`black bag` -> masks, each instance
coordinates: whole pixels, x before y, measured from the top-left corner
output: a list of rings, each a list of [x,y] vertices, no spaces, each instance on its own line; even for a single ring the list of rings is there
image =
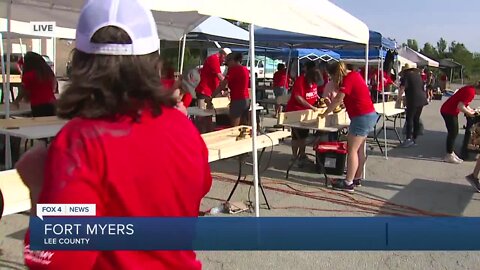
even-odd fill
[[[12,165],[16,165],[15,164],[18,160],[20,156],[20,150],[21,138],[15,137],[10,137],[10,145],[12,161]],[[0,163],[4,165],[5,165],[5,150],[6,152],[5,143],[5,135],[0,135]]]

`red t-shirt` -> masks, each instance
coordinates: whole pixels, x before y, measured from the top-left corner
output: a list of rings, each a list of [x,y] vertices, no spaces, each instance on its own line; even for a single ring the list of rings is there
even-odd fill
[[[427,81],[427,74],[426,73],[422,71],[421,76],[422,79],[424,83]]]
[[[219,56],[218,54],[214,54],[208,57],[207,57],[200,72],[200,80],[199,84],[196,89],[196,92],[210,97],[215,89],[218,87],[220,81],[217,74],[221,72],[220,65],[221,65]]]
[[[231,100],[243,100],[249,98],[249,73],[248,69],[244,66],[240,65],[229,67],[226,77],[228,81],[228,86],[230,90],[230,96]]]
[[[288,88],[290,81],[287,75],[287,73],[286,69],[282,69],[284,70],[277,71],[274,73],[273,80],[273,87],[283,87]]]
[[[465,106],[467,106],[471,103],[475,96],[475,90],[474,86],[469,85],[471,86],[466,86],[461,88],[442,105],[441,110],[440,110],[442,114],[451,115],[457,116],[460,112],[458,108],[458,104],[461,102],[465,104]]]
[[[340,92],[343,92],[345,94],[344,103],[348,114],[350,118],[367,114],[371,113],[375,111],[368,87],[362,77],[361,74],[355,71],[351,71],[344,77],[342,86],[340,88]]]
[[[191,104],[193,99],[192,95],[188,92],[184,94],[182,98],[182,102],[184,105],[184,106],[188,108]]]
[[[188,92],[183,95],[182,100],[181,100],[185,107],[189,107],[193,99],[192,95]],[[161,81],[165,88],[169,89],[172,88],[172,87],[175,82],[175,80],[173,79],[161,79]]]
[[[44,185],[38,203],[52,203],[71,204],[82,203],[95,204],[97,216],[112,217],[198,217],[201,200],[210,189],[212,181],[208,159],[208,151],[202,138],[190,120],[177,109],[162,107],[162,114],[154,118],[149,111],[145,109],[138,122],[128,117],[120,117],[116,120],[108,119],[92,119],[76,118],[67,123],[57,135],[50,146],[46,164]],[[26,257],[26,265],[31,269],[92,269],[96,270],[137,269],[201,269],[201,262],[197,261],[195,251],[51,251],[54,255],[50,258]],[[26,254],[28,254],[29,234],[26,238]],[[49,263],[46,267],[40,262]]]
[[[383,89],[386,90],[388,86],[392,85],[393,84],[392,77],[385,71],[380,72],[380,70],[377,75],[378,75],[378,81],[380,81],[382,79],[381,76],[383,72]],[[382,92],[382,88],[381,84],[378,84],[377,86],[377,90],[378,92]]]
[[[304,98],[309,104],[314,105],[318,101],[318,97],[317,84],[315,83],[307,84],[306,80],[304,75],[300,75],[296,80],[294,84],[291,96],[287,104],[286,109],[287,112],[294,111],[310,109],[305,107],[299,103],[295,96],[300,96]]]
[[[39,80],[35,71],[29,71],[22,74],[22,82],[24,89],[28,92],[31,106],[41,105],[54,103],[56,99],[54,94],[56,86],[56,82],[54,78],[43,80]]]

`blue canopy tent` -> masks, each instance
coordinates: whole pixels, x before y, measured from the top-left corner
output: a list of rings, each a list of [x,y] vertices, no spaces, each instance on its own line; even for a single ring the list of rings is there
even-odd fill
[[[346,58],[345,53],[360,59],[365,59],[365,78],[368,78],[368,59],[379,59],[378,69],[382,71],[387,50],[396,51],[396,41],[383,37],[381,33],[373,31],[369,31],[369,44],[365,48],[365,45],[347,41],[330,38],[312,36],[267,28],[257,28],[255,31],[255,39],[258,44],[262,44],[263,46],[296,48],[329,48],[339,53],[342,59]],[[388,158],[388,151],[386,133],[386,127],[384,124],[385,158]],[[382,89],[382,103],[385,103],[384,89]],[[383,72],[378,80],[383,81]],[[379,84],[383,87],[383,83]],[[383,120],[385,121],[385,115]]]

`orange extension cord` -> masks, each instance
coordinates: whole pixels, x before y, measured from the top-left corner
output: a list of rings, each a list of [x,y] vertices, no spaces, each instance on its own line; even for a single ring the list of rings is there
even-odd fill
[[[363,194],[356,193],[355,195],[349,195],[345,193],[331,190],[327,188],[307,186],[270,178],[262,177],[262,184],[265,189],[287,194],[299,196],[316,200],[328,202],[338,205],[347,206],[349,210],[326,209],[300,206],[271,206],[272,209],[298,209],[323,212],[352,213],[380,214],[390,216],[420,216],[443,217],[447,217],[451,215],[426,211],[412,207],[393,203],[386,200],[376,198]],[[218,174],[212,173],[214,179],[222,182],[235,183],[236,180]],[[293,185],[311,188],[317,191],[305,191],[295,187]],[[206,198],[224,202],[226,200],[210,197]],[[288,189],[276,187],[282,185]]]

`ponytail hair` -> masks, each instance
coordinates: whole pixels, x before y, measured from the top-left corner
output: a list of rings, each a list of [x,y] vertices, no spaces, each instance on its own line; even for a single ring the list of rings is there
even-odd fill
[[[348,71],[347,67],[344,62],[339,61],[341,62],[334,62],[328,65],[327,70],[327,71],[331,77],[334,83],[339,87],[341,86],[343,82],[343,78],[347,75]]]

